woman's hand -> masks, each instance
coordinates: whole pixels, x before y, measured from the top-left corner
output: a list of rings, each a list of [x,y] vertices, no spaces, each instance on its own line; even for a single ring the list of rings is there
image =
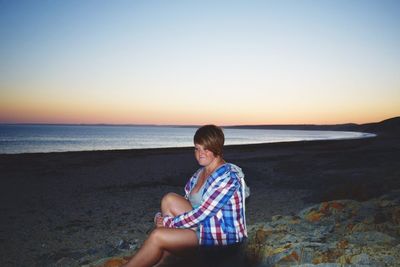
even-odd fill
[[[164,217],[161,216],[157,217],[156,222],[156,227],[164,227],[163,222],[163,218]]]
[[[159,212],[155,215],[154,220],[154,222],[156,227],[164,227],[163,222],[163,218],[161,213]]]

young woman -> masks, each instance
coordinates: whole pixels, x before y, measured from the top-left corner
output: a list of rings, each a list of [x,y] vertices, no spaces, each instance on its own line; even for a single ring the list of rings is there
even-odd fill
[[[195,157],[201,167],[189,180],[185,187],[185,197],[170,192],[162,198],[161,205],[161,213],[156,214],[155,219],[156,228],[152,232],[141,248],[125,266],[130,267],[141,267],[157,265],[168,253],[177,254],[185,250],[199,246],[207,246],[228,245],[242,242],[247,236],[244,205],[245,191],[244,175],[240,168],[233,164],[226,163],[223,157],[224,134],[221,128],[214,125],[205,125],[197,130],[194,137]]]

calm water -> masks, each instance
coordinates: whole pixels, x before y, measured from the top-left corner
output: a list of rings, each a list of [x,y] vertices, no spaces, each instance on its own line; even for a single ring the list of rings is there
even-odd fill
[[[193,145],[193,138],[196,128],[157,126],[78,126],[69,125],[0,125],[0,154],[8,154],[42,152],[82,151],[95,150],[130,149],[148,148],[184,147]],[[350,132],[326,131],[273,130],[247,129],[224,129],[226,140],[225,145],[236,144],[243,144],[266,143],[288,141],[336,139],[348,139],[370,137],[374,135],[364,133]]]

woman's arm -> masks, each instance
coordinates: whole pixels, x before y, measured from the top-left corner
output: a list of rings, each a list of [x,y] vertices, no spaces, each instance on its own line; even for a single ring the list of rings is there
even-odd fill
[[[223,177],[218,178],[217,184],[212,189],[208,189],[206,193],[207,198],[205,199],[199,207],[183,214],[175,217],[165,216],[163,219],[163,224],[165,227],[176,228],[190,228],[198,225],[202,221],[207,218],[214,216],[229,200],[238,188],[240,184],[235,174],[232,178],[231,172],[227,172],[223,174]]]

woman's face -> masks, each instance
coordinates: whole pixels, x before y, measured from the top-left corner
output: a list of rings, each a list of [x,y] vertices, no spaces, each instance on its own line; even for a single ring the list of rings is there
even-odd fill
[[[207,166],[211,163],[217,158],[212,151],[209,150],[204,148],[205,147],[199,144],[195,144],[195,157],[199,164],[199,165],[203,166]]]

